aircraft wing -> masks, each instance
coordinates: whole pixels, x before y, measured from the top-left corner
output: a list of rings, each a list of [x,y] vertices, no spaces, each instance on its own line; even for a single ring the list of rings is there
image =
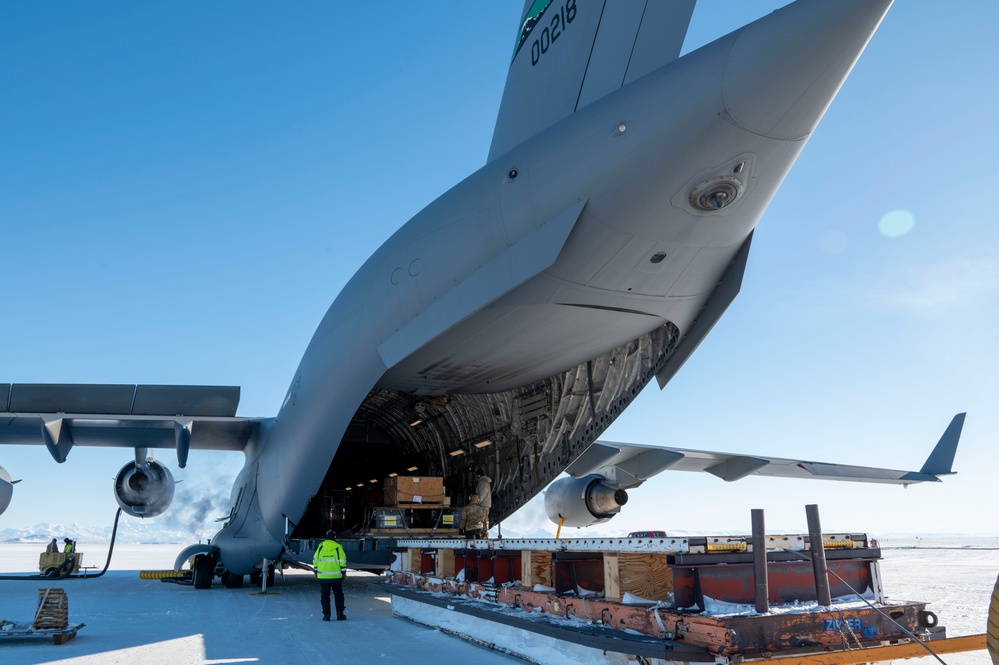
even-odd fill
[[[665,470],[706,472],[730,482],[752,475],[862,482],[887,483],[905,485],[922,482],[940,482],[940,476],[953,474],[952,465],[966,414],[962,413],[956,415],[919,471],[910,471],[733,453],[716,452],[603,441],[595,441],[565,470],[575,479],[595,474],[604,476],[610,486],[625,489],[636,487],[649,478]]]
[[[269,419],[235,417],[240,388],[225,386],[171,386],[100,384],[0,384],[0,444],[45,445],[56,461],[63,463],[73,445],[138,448],[173,448],[177,450],[179,467],[184,468],[190,448],[242,451],[255,436],[261,423]]]

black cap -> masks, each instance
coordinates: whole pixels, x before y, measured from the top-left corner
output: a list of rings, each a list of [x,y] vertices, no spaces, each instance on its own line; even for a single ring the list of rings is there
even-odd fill
[[[336,537],[336,532],[332,530],[328,530],[325,535],[326,539],[329,539],[334,540]]]
[[[483,469],[479,468],[481,469],[477,469],[475,473],[476,476],[484,476],[484,472]]]

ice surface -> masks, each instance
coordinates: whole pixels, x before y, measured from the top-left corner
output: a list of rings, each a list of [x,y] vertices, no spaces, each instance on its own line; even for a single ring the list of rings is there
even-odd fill
[[[321,622],[318,591],[311,575],[293,571],[278,579],[270,595],[260,596],[255,588],[227,589],[217,582],[210,591],[196,591],[190,587],[138,579],[137,570],[170,568],[181,545],[118,545],[109,572],[103,578],[45,583],[34,581],[0,581],[0,619],[30,621],[40,587],[62,587],[68,593],[70,622],[87,624],[75,639],[58,647],[45,640],[6,640],[0,644],[0,659],[6,665],[28,665],[57,662],[61,665],[91,665],[117,663],[201,665],[228,663],[338,663],[402,662],[411,665],[516,663],[521,661],[393,616],[388,596],[374,575],[348,574],[346,589],[348,622]],[[894,548],[883,540],[882,576],[889,601],[925,601],[951,636],[984,633],[988,604],[999,568],[999,545],[960,540],[933,542],[923,538],[918,547]],[[0,569],[4,574],[36,572],[39,544],[0,544]],[[942,656],[947,665],[991,665],[986,651]],[[103,566],[107,545],[79,544],[88,563]],[[567,652],[554,648],[533,656],[541,662],[567,662]],[[929,658],[901,661],[913,665],[929,665],[937,661]],[[510,638],[530,643],[532,633]],[[460,623],[463,619],[455,615],[447,617]]]
[[[99,579],[50,582],[26,581],[0,581],[0,618],[15,621],[31,621],[39,588],[53,587],[66,589],[70,623],[85,623],[76,638],[59,647],[42,638],[0,641],[0,661],[7,665],[28,665],[57,662],[61,665],[101,665],[113,663],[137,663],[153,665],[203,665],[229,663],[306,663],[310,665],[366,663],[401,663],[421,665],[517,663],[521,661],[393,616],[390,600],[375,575],[349,573],[345,585],[347,622],[322,622],[318,588],[311,574],[290,570],[283,579],[278,575],[271,594],[260,596],[258,588],[226,589],[217,580],[210,591],[197,591],[188,586],[138,579],[137,570],[170,569],[181,546],[176,545],[116,546],[110,571]],[[0,572],[36,572],[39,549],[37,544],[0,544]],[[107,546],[83,544],[78,547],[89,561],[104,564]]]

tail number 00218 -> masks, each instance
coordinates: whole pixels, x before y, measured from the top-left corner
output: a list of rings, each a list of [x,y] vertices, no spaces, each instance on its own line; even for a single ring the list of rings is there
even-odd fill
[[[536,37],[531,47],[532,66],[536,66],[543,55],[547,53],[568,26],[575,18],[577,13],[576,0],[567,0],[552,17],[548,24],[539,32],[536,25],[533,31]]]

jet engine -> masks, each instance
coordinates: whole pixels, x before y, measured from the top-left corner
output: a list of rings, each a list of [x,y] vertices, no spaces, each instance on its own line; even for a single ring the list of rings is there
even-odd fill
[[[606,522],[619,512],[628,499],[627,491],[609,486],[605,477],[598,475],[590,475],[580,478],[563,478],[552,483],[545,494],[545,510],[550,520],[558,525],[561,519],[562,526],[573,527],[584,527]]]
[[[169,470],[151,457],[143,462],[137,461],[130,462],[121,468],[115,479],[114,485],[115,499],[124,512],[135,517],[154,517],[160,515],[169,507],[174,495],[175,482]]]
[[[4,513],[11,501],[13,492],[13,484],[20,481],[13,481],[8,472],[0,465],[0,514]]]

